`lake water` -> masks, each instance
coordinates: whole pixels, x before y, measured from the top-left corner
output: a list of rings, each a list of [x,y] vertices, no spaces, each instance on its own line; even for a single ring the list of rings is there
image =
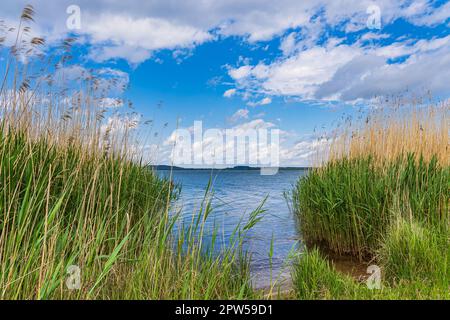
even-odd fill
[[[203,198],[208,182],[212,181],[213,196],[212,203],[214,209],[207,223],[211,226],[217,226],[221,243],[226,243],[228,238],[243,217],[244,221],[252,211],[257,208],[267,196],[266,202],[263,207],[266,211],[261,221],[256,224],[250,232],[245,244],[245,248],[252,256],[251,269],[252,279],[255,287],[260,288],[269,286],[271,275],[269,252],[273,238],[272,279],[279,277],[280,281],[288,281],[289,268],[286,264],[287,258],[292,249],[298,249],[299,243],[299,237],[295,219],[289,209],[283,191],[290,191],[298,178],[307,172],[303,169],[297,170],[280,170],[276,175],[260,175],[259,170],[176,170],[172,171],[173,180],[182,185],[181,194],[176,206],[182,213],[183,220],[187,221],[197,212]],[[170,172],[164,170],[159,173],[167,176]]]

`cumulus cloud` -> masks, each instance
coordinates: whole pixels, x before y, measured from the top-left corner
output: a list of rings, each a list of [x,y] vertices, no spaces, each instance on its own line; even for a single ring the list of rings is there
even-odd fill
[[[334,1],[319,0],[315,1],[281,0],[275,2],[271,0],[226,0],[146,1],[131,0],[126,2],[117,0],[99,1],[79,0],[77,4],[81,10],[81,29],[74,31],[87,37],[85,41],[91,41],[94,45],[91,57],[100,60],[123,58],[132,63],[138,63],[150,58],[154,51],[162,49],[191,48],[210,40],[217,36],[240,36],[250,42],[265,41],[284,34],[288,30],[298,28],[309,32],[301,34],[303,38],[314,35],[322,26],[336,26],[344,30],[360,30],[366,28],[367,7],[373,4],[372,0],[356,0]],[[3,0],[1,10],[2,18],[10,22],[19,17],[21,8],[29,3],[35,6],[39,23],[39,32],[51,39],[60,39],[72,30],[67,30],[66,23],[68,16],[65,9],[74,3],[70,0],[51,2],[43,0]],[[383,23],[387,24],[400,17],[418,25],[434,25],[448,19],[450,7],[448,3],[437,5],[425,0],[413,1],[406,0],[402,1],[379,0],[375,3],[380,7]],[[283,50],[287,53],[292,45],[292,36],[285,39]]]
[[[243,123],[233,127],[233,129],[234,129],[240,132],[244,132],[247,130],[269,129],[277,126],[274,123],[266,121],[262,119],[255,119],[248,122]]]
[[[334,96],[345,101],[351,101],[359,99],[369,99],[379,95],[386,95],[399,93],[407,89],[415,91],[431,90],[435,95],[444,94],[448,90],[444,84],[450,82],[450,36],[428,40],[421,40],[410,46],[399,46],[395,50],[391,51],[384,48],[356,57],[338,69],[330,80],[322,84],[316,92],[315,97],[320,98]],[[405,55],[409,56],[403,63],[387,63],[386,58],[397,58]]]
[[[279,129],[275,123],[261,119],[255,119],[244,122],[221,129],[213,128],[222,138],[226,131],[231,129],[236,136],[249,137],[249,132],[260,129],[267,130],[267,134],[270,135],[271,130],[275,129],[279,130],[278,158],[280,166],[306,166],[315,165],[325,149],[329,142],[325,137],[313,135],[308,135],[298,138],[296,134]],[[218,144],[215,135],[206,135],[207,128],[202,128],[204,136],[200,141],[194,141],[194,126],[185,129],[188,134],[187,138],[190,144],[192,154],[205,155],[209,159],[211,154],[215,155],[216,165],[254,165],[250,159],[257,159],[260,153],[269,152],[270,142],[258,140],[252,144],[249,139],[245,149],[236,149],[236,140],[232,141],[225,139]],[[159,150],[160,153],[168,156],[161,159],[162,163],[172,163],[174,147],[180,136],[180,131],[174,130],[165,141]],[[232,164],[219,161],[228,154],[234,155]],[[200,165],[205,167],[205,162]],[[181,141],[185,141],[185,136]]]
[[[136,47],[125,45],[118,45],[116,46],[97,46],[90,52],[89,57],[95,61],[102,62],[118,58],[123,58],[127,60],[131,64],[135,65],[148,59],[152,56],[150,51],[140,47]]]
[[[239,109],[230,117],[229,121],[232,123],[236,122],[242,119],[248,119],[249,115],[249,110],[247,109]]]
[[[408,40],[401,42],[396,42],[383,46],[364,46],[361,41],[350,44],[343,44],[340,39],[329,39],[325,45],[316,45],[308,49],[299,51],[292,55],[283,57],[271,63],[261,62],[255,65],[247,65],[229,69],[229,75],[242,90],[255,93],[283,96],[293,96],[304,100],[317,99],[350,101],[369,98],[378,95],[390,94],[408,89],[428,89],[436,93],[444,92],[443,84],[450,81],[448,77],[450,50],[450,36],[425,40]],[[394,63],[390,60],[403,57],[402,61]],[[290,52],[294,45],[290,44]]]
[[[280,150],[280,162],[282,166],[316,166],[320,164],[320,161],[326,157],[325,150],[328,145],[329,147],[330,141],[323,137],[308,136],[310,137],[304,137],[295,142],[291,147],[283,146]]]
[[[449,19],[450,15],[450,3],[446,2],[439,6],[431,6],[428,1],[420,0],[422,1],[415,1],[408,7],[407,11],[410,21],[417,25],[422,25],[431,26],[442,23]]]
[[[138,114],[132,115],[120,115],[116,114],[107,118],[105,123],[101,127],[101,132],[104,134],[121,134],[134,129],[138,128],[141,118]]]
[[[98,60],[106,60],[112,58],[123,58],[128,60],[133,63],[138,63],[146,60],[151,56],[151,52],[162,49],[167,49],[186,48],[193,47],[206,41],[212,39],[212,35],[206,31],[201,30],[191,26],[172,22],[161,18],[135,18],[118,14],[106,14],[93,18],[90,22],[86,24],[86,31],[91,37],[92,44],[103,44],[98,53],[94,53],[93,57]]]
[[[283,38],[280,45],[280,49],[283,53],[284,55],[288,55],[292,53],[295,49],[296,43],[296,38],[295,40],[296,34],[297,33],[293,32],[289,34],[284,38]]]
[[[255,102],[253,102],[251,101],[246,104],[252,107],[256,106],[267,105],[272,103],[272,99],[269,97],[265,97]]]
[[[448,86],[445,84],[450,83],[450,49],[444,48],[445,54],[438,51],[412,57],[402,64],[389,64],[377,67],[376,63],[367,65],[365,70],[366,76],[361,78],[339,92],[340,96],[343,100],[369,99],[377,95],[395,94],[407,89],[418,92],[422,92],[425,90],[431,90],[435,95],[439,95],[448,93]],[[352,69],[353,65],[349,65],[348,68]],[[333,82],[339,81],[336,77]]]
[[[236,90],[237,89],[232,88],[234,89],[229,89],[224,92],[223,96],[228,98],[233,96],[234,94],[235,96]]]
[[[261,63],[255,66],[243,66],[229,71],[229,75],[235,80],[238,86],[248,90],[259,90],[260,92],[275,95],[286,95],[299,96],[303,98],[312,98],[319,85],[329,80],[339,67],[349,61],[358,54],[358,50],[347,45],[335,45],[331,44],[325,47],[316,46],[308,50],[302,51],[291,57],[279,60],[269,64]]]
[[[156,56],[155,52],[166,49],[173,50],[176,61],[182,61],[181,55],[190,55],[196,46],[229,36],[239,36],[242,40],[252,43],[280,38],[280,56],[251,63],[243,60],[236,67],[229,67],[228,73],[237,86],[224,92],[225,98],[239,93],[253,105],[256,96],[293,96],[302,99],[349,99],[358,98],[357,91],[364,97],[370,93],[381,92],[385,85],[404,80],[407,85],[415,87],[429,86],[432,91],[441,89],[440,83],[447,80],[445,71],[432,73],[426,70],[429,59],[444,60],[436,65],[448,69],[445,58],[448,53],[448,41],[444,37],[430,40],[406,39],[388,44],[380,43],[390,37],[387,33],[370,31],[354,43],[347,38],[338,39],[330,37],[329,31],[356,32],[367,28],[367,8],[374,4],[373,0],[311,1],[285,0],[254,0],[158,1],[145,2],[134,0],[124,2],[119,0],[101,1],[79,0],[78,4],[81,9],[81,29],[73,31],[80,35],[88,46],[88,57],[99,62],[121,58],[134,65]],[[15,26],[21,7],[28,3],[35,5],[37,13],[36,20],[40,23],[32,30],[53,40],[60,39],[72,31],[66,28],[67,7],[73,3],[69,0],[63,0],[51,4],[43,0],[3,0],[1,10],[1,18]],[[424,0],[412,1],[379,0],[375,4],[380,8],[382,27],[399,18],[419,26],[434,26],[448,22],[450,14],[450,4]],[[421,83],[415,78],[408,79],[403,70],[420,70],[425,72]],[[348,73],[354,69],[358,76],[345,84],[336,83],[344,79],[349,80]],[[380,70],[385,71],[387,79],[381,79]],[[380,85],[372,84],[369,80],[382,81]],[[403,61],[389,61],[400,57]]]
[[[99,99],[98,102],[99,107],[104,108],[119,108],[123,106],[123,100],[119,98],[104,97]]]

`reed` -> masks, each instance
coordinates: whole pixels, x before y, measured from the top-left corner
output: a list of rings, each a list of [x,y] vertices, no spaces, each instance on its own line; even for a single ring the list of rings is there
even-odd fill
[[[412,154],[380,166],[370,157],[358,159],[344,159],[329,163],[324,167],[310,172],[308,176],[300,180],[295,189],[293,195],[295,209],[300,219],[300,226],[303,237],[308,244],[321,244],[338,253],[357,255],[361,257],[373,255],[379,246],[381,240],[395,215],[393,211],[398,203],[410,209],[402,211],[405,216],[413,218],[427,225],[439,228],[449,225],[448,205],[450,173],[449,167],[441,167],[434,157],[428,164],[422,158],[416,163],[414,155]]]
[[[382,163],[393,161],[408,154],[413,154],[418,158],[422,157],[428,163],[434,156],[442,166],[448,166],[450,162],[449,137],[448,133],[450,104],[449,100],[437,102],[427,102],[420,99],[405,99],[405,102],[386,102],[385,106],[377,107],[373,110],[359,116],[359,120],[346,123],[341,130],[336,131],[332,137],[328,152],[328,161],[336,161],[343,158],[352,159],[364,158],[369,156]]]
[[[418,113],[394,110],[381,128],[379,121],[368,123],[351,137],[338,137],[330,146],[330,160],[322,166],[312,170],[307,176],[299,180],[293,193],[293,207],[301,221],[300,228],[307,243],[323,244],[337,253],[357,255],[361,257],[373,255],[379,246],[381,239],[392,222],[394,208],[399,204],[409,210],[401,210],[405,214],[428,226],[445,227],[449,225],[449,187],[450,175],[448,143],[448,127],[445,122],[449,106],[442,106],[439,110],[434,107],[420,109],[420,114],[428,110],[424,117],[419,119]],[[401,112],[402,117],[396,113]]]
[[[450,181],[448,126],[449,101],[428,106],[422,104],[391,108],[376,109],[356,124],[350,123],[335,135],[326,151],[327,160],[298,181],[292,193],[293,210],[299,219],[299,227],[308,249],[294,264],[292,274],[296,294],[298,298],[313,299],[450,299],[448,288],[450,281],[449,253],[450,217],[449,207]],[[325,249],[340,255],[351,255],[378,265],[382,271],[382,288],[378,290],[369,290],[366,285],[336,271],[330,262],[313,248]]]
[[[11,48],[0,48],[6,55],[2,67],[5,73],[1,84],[0,97],[0,299],[186,299],[245,298],[258,296],[251,288],[248,268],[249,258],[241,247],[247,232],[258,219],[261,208],[255,210],[247,224],[237,226],[229,248],[218,253],[213,250],[214,242],[206,243],[204,236],[206,220],[212,210],[208,191],[192,225],[185,226],[175,233],[174,228],[178,215],[170,214],[171,204],[177,195],[177,189],[169,180],[158,177],[135,151],[136,133],[132,114],[126,114],[114,123],[105,122],[105,115],[109,113],[100,103],[107,93],[105,88],[116,83],[115,79],[102,79],[93,71],[79,79],[75,88],[62,86],[60,80],[64,67],[69,65],[71,47],[75,39],[66,39],[56,55],[36,54],[45,43],[44,39],[28,37],[35,9],[27,5],[16,29],[15,42]],[[67,286],[68,268],[73,264],[81,269],[80,288],[72,290]]]

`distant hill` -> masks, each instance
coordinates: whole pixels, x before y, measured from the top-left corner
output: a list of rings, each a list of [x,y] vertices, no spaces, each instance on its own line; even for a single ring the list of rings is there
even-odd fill
[[[238,170],[242,171],[247,170],[259,170],[262,168],[260,167],[242,166],[238,166],[226,168],[185,168],[176,166],[162,165],[152,165],[148,167],[150,167],[155,170],[157,171],[170,170],[176,171],[177,170]],[[306,170],[312,168],[310,167],[279,167],[279,170]]]

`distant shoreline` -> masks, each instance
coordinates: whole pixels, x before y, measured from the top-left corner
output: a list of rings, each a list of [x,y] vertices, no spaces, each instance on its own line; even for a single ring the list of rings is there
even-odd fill
[[[233,171],[231,170],[240,171],[252,171],[261,170],[262,167],[240,166],[231,167],[219,168],[207,168],[203,167],[195,168],[190,168],[174,166],[164,165],[150,165],[149,167],[157,171],[166,170],[171,170],[175,171],[182,170],[222,170]],[[277,169],[282,170],[308,170],[314,168],[312,167],[280,167]]]

